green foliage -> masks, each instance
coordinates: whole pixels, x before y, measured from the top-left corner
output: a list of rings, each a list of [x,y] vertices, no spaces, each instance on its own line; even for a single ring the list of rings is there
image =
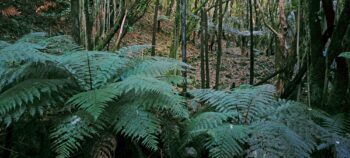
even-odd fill
[[[332,149],[335,157],[349,157],[349,120],[347,114],[340,114],[333,116],[300,103],[291,101],[279,100],[275,97],[275,87],[270,85],[254,86],[242,86],[231,91],[222,91],[194,89],[189,92],[193,98],[186,98],[180,95],[175,86],[182,83],[183,78],[173,74],[178,71],[191,70],[190,66],[176,60],[159,57],[144,56],[140,52],[150,47],[146,45],[125,47],[115,52],[83,51],[67,36],[48,37],[43,33],[34,33],[26,36],[13,44],[5,44],[0,52],[0,122],[4,125],[1,129],[15,127],[15,136],[20,141],[22,137],[26,137],[26,132],[19,132],[18,128],[35,133],[30,126],[44,130],[42,138],[27,138],[31,144],[37,143],[41,147],[51,143],[51,149],[56,153],[39,154],[43,155],[56,155],[60,157],[84,157],[86,152],[93,157],[112,155],[124,146],[132,146],[131,155],[146,155],[151,153],[158,157],[163,154],[167,157],[197,157],[205,155],[215,158],[248,157],[309,157],[316,152],[327,149]],[[198,108],[190,109],[185,105],[190,101],[194,104],[198,104]],[[12,147],[15,151],[23,148],[19,142]],[[117,141],[120,137],[124,139],[124,145],[119,146]],[[145,147],[140,149],[139,144]]]
[[[340,54],[339,57],[341,57],[345,58],[350,59],[350,52],[344,52]]]
[[[237,156],[260,157],[311,157],[312,153],[328,148],[336,148],[339,141],[346,142],[350,139],[346,136],[348,123],[344,114],[332,117],[321,111],[310,108],[300,103],[275,99],[274,94],[274,87],[269,85],[264,85],[256,87],[246,86],[230,91],[198,90],[190,91],[197,101],[205,105],[201,108],[208,109],[203,112],[199,111],[189,122],[185,130],[187,134],[184,139],[187,145],[191,145],[191,142],[197,142],[204,138],[208,141],[199,150],[207,150],[210,157],[233,157]],[[343,155],[345,145],[339,145],[339,153],[336,149],[334,155],[340,154]],[[214,112],[206,112],[208,110]]]
[[[139,142],[150,150],[157,151],[159,147],[159,133],[164,122],[169,119],[188,118],[189,114],[184,104],[184,98],[180,96],[170,82],[163,81],[159,78],[167,77],[170,70],[183,70],[187,65],[177,61],[164,58],[152,57],[142,57],[137,53],[150,46],[144,45],[127,47],[119,50],[115,53],[109,52],[83,51],[67,36],[48,37],[43,33],[34,33],[24,37],[17,42],[0,50],[1,68],[0,114],[1,122],[10,125],[16,126],[18,121],[30,121],[37,118],[49,121],[56,125],[52,130],[50,137],[53,141],[52,148],[60,157],[71,157],[74,153],[87,147],[85,143],[89,142],[107,131],[116,135],[124,136],[135,142]],[[26,119],[19,117],[27,112],[35,114],[35,109],[40,113],[46,113],[51,114]],[[61,121],[55,120],[61,120],[62,116],[68,116]],[[161,112],[165,115],[160,116]],[[58,107],[53,109],[49,107]]]

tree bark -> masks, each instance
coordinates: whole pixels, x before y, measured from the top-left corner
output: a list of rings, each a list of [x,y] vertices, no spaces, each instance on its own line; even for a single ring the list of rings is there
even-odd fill
[[[253,5],[251,0],[248,0],[249,5],[250,19],[250,78],[249,82],[251,86],[252,85],[254,84],[254,44],[253,27]]]
[[[205,50],[205,44],[204,46],[205,40],[205,30],[204,32],[205,26],[205,18],[204,11],[205,13],[204,9],[201,9],[201,17],[200,34],[200,38],[201,44],[200,49],[201,47],[200,54],[200,66],[201,82],[201,88],[204,89],[205,87],[205,66],[204,62],[205,62],[204,58]]]
[[[205,59],[206,79],[206,88],[210,88],[210,75],[209,58],[209,53],[208,55],[209,51],[208,40],[210,37],[208,31],[208,17],[207,12],[204,12],[204,49]]]
[[[186,49],[187,45],[186,40],[186,19],[187,13],[186,15],[187,9],[187,5],[186,7],[187,0],[180,0],[181,2],[181,35],[181,40],[182,58],[182,62],[187,63],[187,54]],[[185,94],[187,91],[187,74],[186,70],[184,71],[183,72],[183,76],[184,80],[183,91]]]
[[[80,42],[80,27],[79,10],[79,4],[80,6],[79,2],[81,1],[77,0],[71,0],[71,17],[73,22],[72,25],[72,36],[75,42],[79,44],[80,44],[81,40]]]
[[[309,17],[310,39],[310,43],[311,47],[310,58],[311,61],[310,66],[310,74],[311,104],[314,105],[320,105],[320,104],[322,100],[322,93],[324,84],[325,68],[325,59],[322,52],[323,46],[321,41],[322,41],[321,23],[319,17],[318,13],[320,9],[320,0],[310,0],[309,3]]]
[[[156,40],[157,29],[158,13],[159,4],[159,0],[156,0],[154,13],[153,26],[152,42],[152,46],[151,55],[154,56],[155,56]]]
[[[219,21],[217,35],[217,42],[218,46],[217,55],[216,75],[215,85],[215,89],[219,89],[220,79],[220,71],[221,65],[222,47],[222,31],[223,15],[222,4],[222,0],[218,0],[218,5],[219,3],[218,10],[218,19]]]

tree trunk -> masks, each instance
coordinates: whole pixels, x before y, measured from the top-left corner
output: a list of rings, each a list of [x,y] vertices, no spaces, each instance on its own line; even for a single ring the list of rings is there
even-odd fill
[[[71,0],[71,17],[73,22],[72,25],[72,36],[75,42],[79,44],[80,44],[81,40],[80,42],[80,27],[79,10],[79,0]]]
[[[175,17],[173,29],[172,42],[170,49],[170,58],[177,58],[177,52],[179,45],[179,36],[180,32],[179,34],[180,26],[180,6],[179,4],[180,0],[177,0],[176,2],[176,6]]]
[[[181,40],[182,58],[182,62],[187,63],[187,59],[186,44],[187,46],[186,39],[186,19],[187,13],[186,15],[187,5],[186,7],[187,0],[180,0],[181,2],[181,35]],[[187,91],[187,74],[186,69],[183,73],[184,83],[183,88],[183,92],[186,93]]]
[[[222,47],[222,31],[223,15],[222,4],[222,0],[218,0],[218,5],[219,3],[218,10],[218,19],[219,21],[217,35],[217,42],[218,46],[217,55],[216,75],[215,85],[215,89],[219,90],[220,78],[220,71],[221,65]]]
[[[254,44],[253,27],[253,11],[252,7],[253,9],[252,1],[250,0],[248,0],[249,5],[250,19],[250,78],[249,82],[251,86],[252,85],[254,84]]]
[[[207,12],[204,12],[204,47],[205,59],[206,79],[206,88],[210,88],[210,75],[209,58],[209,45],[208,40],[210,36],[209,37],[208,28],[208,17]]]
[[[322,38],[321,25],[318,13],[320,9],[320,0],[310,0],[309,3],[309,21],[311,49],[310,56],[311,60],[310,67],[310,77],[311,101],[311,105],[315,105],[315,106],[320,104],[322,100],[322,93],[324,84],[325,68],[325,59],[322,52],[323,47],[321,43]]]
[[[205,87],[205,66],[204,61],[205,47],[204,43],[205,45],[205,17],[204,13],[205,15],[205,10],[203,9],[201,9],[201,17],[200,34],[200,38],[201,44],[200,49],[201,47],[200,54],[200,66],[201,82],[201,88],[204,89]]]
[[[340,16],[334,32],[332,36],[332,40],[329,47],[328,65],[326,66],[330,66],[333,62],[335,60],[337,64],[337,68],[335,72],[334,87],[329,96],[328,103],[326,109],[333,109],[335,113],[336,112],[341,112],[340,109],[345,103],[341,102],[346,98],[348,83],[348,68],[346,62],[346,60],[342,58],[339,58],[338,55],[343,52],[346,48],[344,44],[343,46],[343,41],[347,41],[349,39],[344,39],[346,32],[347,34],[347,29],[350,25],[350,11],[349,13],[350,5],[350,0],[346,0],[344,6],[343,10]]]
[[[156,0],[154,14],[153,28],[152,43],[152,48],[151,55],[154,56],[155,56],[156,40],[157,26],[158,16],[159,0]]]

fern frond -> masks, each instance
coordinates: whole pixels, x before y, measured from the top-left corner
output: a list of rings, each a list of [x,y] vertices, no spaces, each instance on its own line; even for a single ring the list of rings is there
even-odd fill
[[[189,118],[189,113],[187,108],[186,107],[185,100],[183,97],[176,93],[170,94],[172,93],[166,93],[160,92],[162,93],[152,92],[146,92],[148,93],[140,94],[131,94],[124,97],[132,96],[136,97],[139,99],[133,101],[133,104],[143,106],[145,109],[153,111],[162,112],[168,112],[170,113],[172,117]],[[167,115],[168,113],[164,114]]]
[[[185,106],[184,98],[178,95],[171,85],[163,81],[161,81],[151,77],[137,76],[132,76],[122,81],[108,85],[108,87],[113,87],[118,91],[126,95],[125,98],[135,97],[139,99],[133,99],[133,104],[145,107],[147,109],[160,110],[164,110],[169,112],[173,114],[173,116],[185,118],[189,117],[188,111]]]
[[[16,43],[11,45],[0,50],[0,62],[2,62],[6,63],[10,65],[15,65],[27,62],[33,62],[37,63],[38,62],[42,63],[51,62],[56,62],[55,58],[56,57],[51,55],[40,52],[42,51],[39,50],[45,48],[41,46],[36,44],[22,42],[18,42]]]
[[[274,158],[281,157],[288,157],[292,158],[297,157],[310,157],[313,147],[303,141],[302,137],[301,137],[296,133],[290,129],[286,126],[280,123],[268,121],[259,121],[251,125],[252,129],[250,133],[251,137],[250,137],[248,142],[250,146],[248,150],[248,154],[253,157],[258,155],[261,156]]]
[[[244,126],[238,125],[226,124],[222,126],[221,126],[208,130],[207,135],[208,133],[209,137],[205,146],[209,151],[209,157],[216,158],[231,158],[242,154],[243,150],[242,145],[244,143],[247,136],[246,132],[247,128]]]
[[[53,149],[58,155],[57,157],[63,158],[67,158],[72,156],[72,154],[79,150],[82,146],[81,141],[83,141],[88,138],[92,138],[93,136],[98,135],[98,130],[103,128],[104,127],[100,124],[96,123],[92,124],[89,117],[85,115],[82,113],[78,113],[78,114],[70,116],[64,119],[60,124],[55,127],[50,135],[50,138],[54,140],[52,144],[53,148]]]
[[[0,40],[0,50],[10,45],[11,45],[11,44],[5,41]]]
[[[66,68],[74,77],[79,84],[83,89],[88,90],[95,89],[103,86],[118,73],[118,70],[125,66],[126,62],[127,61],[113,53],[105,52],[83,51],[77,52],[64,54],[60,60],[59,60],[62,66]]]
[[[13,86],[13,85],[25,80],[31,79],[35,79],[60,78],[68,78],[69,76],[66,71],[59,67],[53,63],[45,63],[47,64],[39,63],[23,63],[25,64],[16,65],[12,65],[12,66],[5,64],[0,64],[0,92],[1,92],[9,87]]]
[[[350,120],[348,120],[347,115],[343,113],[340,113],[333,116],[327,117],[324,118],[322,123],[323,127],[324,127],[331,132],[341,136],[346,134],[349,130]]]
[[[238,119],[246,123],[252,122],[261,118],[267,116],[274,111],[273,105],[276,101],[274,97],[275,88],[271,85],[261,85],[263,86],[254,87],[250,88],[238,89],[232,92],[217,91],[211,90],[194,90],[189,92],[194,95],[197,100],[201,102],[204,102],[214,109],[219,112],[235,114],[236,112],[240,112],[239,113]]]
[[[120,92],[127,93],[131,91],[137,94],[150,92],[165,93],[167,94],[175,92],[172,86],[167,83],[156,79],[151,77],[139,76],[128,77],[127,79],[120,82],[110,84],[109,86],[118,89]]]
[[[136,141],[140,141],[146,147],[154,151],[158,150],[158,141],[157,134],[159,133],[161,121],[153,114],[144,110],[144,109],[140,107],[127,105],[122,105],[124,106],[119,106],[114,110],[115,114],[115,121],[113,124],[115,133],[120,133]]]
[[[132,45],[134,46],[129,46],[118,49],[116,52],[119,56],[130,57],[134,57],[140,54],[137,53],[141,53],[143,50],[148,49],[152,47],[151,45]]]
[[[44,40],[48,38],[48,34],[44,32],[32,32],[34,33],[30,33],[26,35],[25,35],[15,42],[19,43],[23,42],[37,44]]]
[[[129,69],[127,69],[127,71],[122,74],[122,78],[126,78],[130,76],[137,76],[156,77],[160,77],[173,70],[182,71],[186,70],[184,69],[186,68],[190,69],[190,67],[186,64],[174,59],[172,59],[161,57],[147,57],[144,59],[138,60],[133,64],[131,64]]]
[[[229,117],[226,115],[222,113],[214,112],[205,112],[198,114],[199,115],[193,117],[188,123],[186,131],[190,132],[189,133],[189,135],[196,136],[196,135],[206,131],[217,127],[222,125],[227,121]]]
[[[25,106],[31,103],[34,103],[35,100],[40,100],[42,95],[45,94],[49,95],[54,92],[58,92],[68,87],[72,84],[69,80],[63,80],[65,79],[57,80],[54,79],[50,80],[39,79],[37,80],[29,80],[22,82],[0,94],[0,112],[1,116],[3,116],[12,110]]]
[[[46,48],[42,50],[49,54],[55,54],[60,55],[66,53],[64,52],[69,52],[82,50],[82,49],[79,45],[75,43],[71,36],[65,35],[61,35],[59,36],[53,36],[38,42],[38,44],[43,46]]]
[[[98,119],[101,113],[105,110],[106,106],[108,106],[108,102],[112,102],[111,101],[118,96],[119,92],[112,88],[106,88],[104,89],[98,89],[80,93],[75,95],[68,100],[66,104],[70,105],[71,106],[76,107],[85,111],[90,114],[96,120]]]

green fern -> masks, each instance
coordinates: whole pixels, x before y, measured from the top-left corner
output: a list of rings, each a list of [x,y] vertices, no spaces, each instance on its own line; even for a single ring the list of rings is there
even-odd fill
[[[1,116],[3,116],[9,112],[16,109],[34,102],[36,100],[40,100],[42,95],[45,94],[49,94],[54,92],[58,92],[68,87],[72,84],[69,80],[27,80],[7,90],[0,95],[0,112]]]
[[[231,92],[227,92],[210,90],[194,90],[189,93],[194,95],[197,100],[201,102],[204,102],[214,109],[219,112],[228,113],[234,113],[239,112],[239,116],[236,119],[245,123],[252,122],[261,118],[269,115],[273,110],[272,106],[275,102],[274,94],[276,89],[270,85],[257,86],[259,87],[241,89],[237,89]]]
[[[158,143],[159,141],[157,135],[159,132],[161,124],[160,120],[153,114],[144,110],[142,107],[124,105],[122,106],[116,107],[116,111],[115,116],[116,116],[115,121],[113,124],[114,130],[116,133],[120,133],[136,141],[139,141],[148,148],[155,151],[158,150]]]
[[[72,75],[80,86],[85,90],[89,90],[99,88],[103,86],[115,76],[119,72],[117,71],[126,65],[126,61],[121,59],[120,57],[114,54],[107,52],[82,51],[77,52],[68,53],[63,56],[59,59],[61,65],[67,69]]]
[[[81,109],[90,114],[96,120],[98,119],[101,114],[105,109],[108,105],[108,102],[114,101],[112,100],[117,97],[120,92],[112,88],[106,88],[104,89],[98,89],[80,93],[70,98],[67,102],[68,105]]]
[[[209,152],[209,156],[213,158],[231,158],[242,154],[243,150],[242,146],[245,142],[246,137],[247,139],[247,133],[246,135],[247,128],[244,126],[239,125],[225,124],[225,125],[214,128],[207,131],[207,133],[209,137],[206,144],[204,144],[206,148],[207,148]]]
[[[72,156],[72,153],[74,153],[79,150],[82,146],[82,142],[88,138],[91,138],[97,135],[98,135],[98,130],[103,128],[103,124],[94,123],[93,125],[91,122],[89,116],[83,113],[78,113],[78,114],[70,116],[69,116],[62,121],[59,125],[54,128],[52,133],[50,135],[51,138],[54,139],[53,144],[52,142],[53,149],[58,155],[57,157],[63,158],[67,158]]]
[[[161,57],[145,57],[144,59],[134,60],[136,61],[134,64],[130,64],[129,69],[122,74],[122,78],[128,78],[126,77],[137,75],[137,76],[156,77],[160,77],[165,74],[173,70],[184,71],[182,70],[189,69],[190,67],[184,63],[174,59],[170,59]]]
[[[313,147],[304,142],[302,138],[296,133],[283,124],[269,121],[260,121],[251,125],[252,129],[250,133],[252,136],[250,137],[248,142],[250,146],[248,150],[249,155],[254,156],[272,157],[270,158],[278,157],[310,157],[311,152],[313,151]]]

